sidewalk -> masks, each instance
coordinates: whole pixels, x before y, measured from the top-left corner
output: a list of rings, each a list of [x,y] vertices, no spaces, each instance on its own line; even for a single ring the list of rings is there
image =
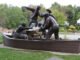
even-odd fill
[[[5,46],[2,44],[0,44],[0,48],[11,48],[9,47]]]
[[[59,34],[59,38],[70,40],[79,40],[80,37],[80,33],[66,33],[60,32]],[[54,38],[54,34],[53,33],[52,38]]]

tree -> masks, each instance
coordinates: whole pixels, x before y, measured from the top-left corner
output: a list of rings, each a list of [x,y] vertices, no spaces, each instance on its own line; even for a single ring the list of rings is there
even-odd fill
[[[14,28],[18,26],[20,22],[26,22],[27,25],[27,19],[24,15],[21,9],[22,8],[12,6],[8,6],[5,4],[6,5],[2,4],[0,6],[0,26],[10,28]]]
[[[61,8],[62,8],[58,3],[54,3],[51,7],[50,10],[51,8],[52,14],[53,15],[55,16],[57,21],[58,21],[59,24],[63,25],[65,20],[66,20],[66,16],[64,12],[63,12]]]
[[[6,22],[5,22],[7,17],[6,16],[6,12],[8,7],[5,3],[4,6],[2,3],[0,6],[0,26],[3,26],[4,27]]]
[[[57,20],[59,24],[63,25],[64,23],[65,20],[66,22],[66,17],[64,13],[59,11],[55,9],[55,10],[52,11],[52,14],[56,17],[56,21]]]

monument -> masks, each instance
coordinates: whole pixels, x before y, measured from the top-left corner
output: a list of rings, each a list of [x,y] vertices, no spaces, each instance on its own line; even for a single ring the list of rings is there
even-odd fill
[[[25,49],[40,50],[53,51],[60,52],[64,52],[68,53],[66,52],[71,53],[80,53],[80,41],[76,40],[66,40],[64,39],[60,40],[59,38],[59,34],[58,36],[59,32],[59,26],[57,22],[53,16],[51,15],[49,14],[51,13],[45,13],[40,15],[40,11],[39,13],[40,8],[38,5],[36,9],[34,9],[27,7],[22,7],[23,12],[25,10],[23,9],[28,9],[32,11],[33,13],[32,18],[31,16],[31,20],[29,24],[29,27],[23,27],[23,26],[18,28],[19,35],[18,33],[18,36],[20,37],[17,37],[10,35],[3,34],[3,36],[4,42],[3,40],[4,44],[4,45],[12,47]],[[41,27],[39,26],[38,25],[38,21],[37,20],[38,18],[36,17],[40,16],[44,18],[44,23]],[[55,37],[55,39],[50,39],[52,34],[54,33]],[[23,33],[20,32],[24,32],[22,31],[27,31],[23,34],[25,34],[24,37],[25,38],[21,38]],[[48,32],[44,32],[46,33],[44,34],[42,33],[45,31],[46,31],[47,28]],[[34,25],[34,27],[32,23],[36,23]],[[43,39],[42,37],[43,35],[45,35]],[[26,38],[25,36],[26,34]]]

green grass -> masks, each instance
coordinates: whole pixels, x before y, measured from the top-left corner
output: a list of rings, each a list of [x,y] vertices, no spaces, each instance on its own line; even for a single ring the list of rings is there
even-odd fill
[[[0,60],[43,60],[47,59],[53,55],[50,53],[38,51],[25,51],[27,50],[23,51],[15,50],[4,48],[0,48]]]
[[[0,32],[0,43],[4,42],[3,41],[2,34]]]
[[[46,60],[50,58],[55,56],[61,58],[65,60],[80,60],[80,55],[57,55],[47,52],[40,51],[36,51],[22,50],[18,50],[5,48],[0,48],[0,60]]]

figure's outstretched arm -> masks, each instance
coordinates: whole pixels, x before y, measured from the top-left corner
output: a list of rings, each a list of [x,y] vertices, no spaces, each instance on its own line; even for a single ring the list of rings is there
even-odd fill
[[[24,12],[26,9],[29,10],[33,12],[35,9],[28,7],[23,6],[22,9]]]
[[[36,8],[32,17],[36,17],[39,16],[39,12],[40,8],[38,5],[37,8]]]

